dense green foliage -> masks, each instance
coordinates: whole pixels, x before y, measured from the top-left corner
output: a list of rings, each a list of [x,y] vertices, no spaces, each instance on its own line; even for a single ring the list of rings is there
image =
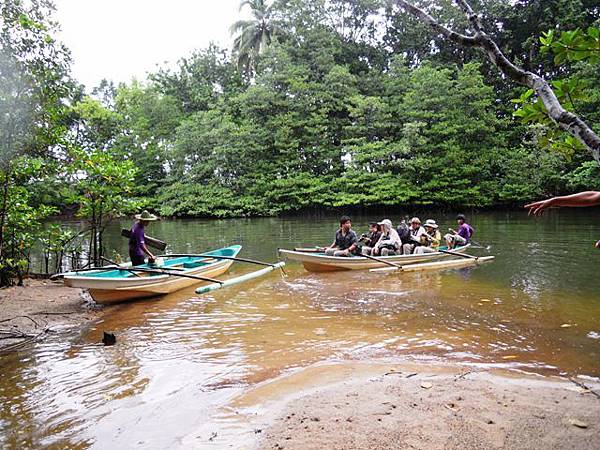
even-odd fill
[[[57,254],[58,262],[67,250],[65,246],[76,238],[70,232],[54,227],[44,229],[41,222],[52,214],[71,207],[81,217],[89,221],[88,235],[89,249],[75,251],[96,263],[102,254],[102,233],[108,221],[138,205],[133,188],[137,169],[132,159],[125,160],[124,154],[117,151],[117,139],[123,139],[124,120],[121,114],[82,94],[82,89],[70,77],[70,55],[68,49],[54,39],[57,24],[50,19],[55,7],[50,0],[27,1],[7,0],[0,4],[0,277],[0,286],[10,285],[15,279],[21,283],[30,263],[30,253],[36,242],[42,244],[47,270],[49,256]]]
[[[27,7],[18,1],[5,1],[0,4],[1,21],[0,28],[0,287],[9,284],[15,278],[21,281],[28,263],[29,252],[40,227],[39,221],[56,210],[52,207],[32,201],[34,189],[52,174],[52,165],[47,159],[50,149],[59,143],[66,129],[64,125],[66,110],[62,100],[72,87],[68,79],[69,57],[67,50],[52,39],[53,24],[46,20],[53,7],[47,1],[39,0]]]
[[[7,113],[0,116],[0,284],[21,271],[40,219],[53,211],[72,212],[87,219],[92,238],[86,257],[96,261],[102,253],[101,233],[107,222],[139,205],[133,200],[140,199],[163,216],[204,216],[215,217],[281,214],[308,209],[401,208],[412,206],[438,206],[450,208],[512,206],[536,197],[600,187],[600,169],[573,139],[566,139],[548,119],[535,96],[506,81],[480,53],[453,45],[382,0],[285,0],[240,2],[253,18],[233,23],[234,47],[231,51],[211,45],[181,59],[175,69],[160,69],[146,80],[115,86],[109,80],[94,88],[89,96],[71,80],[69,51],[54,39],[51,1],[6,0],[0,8],[0,108]],[[600,131],[599,8],[594,0],[481,0],[472,2],[488,29],[511,60],[550,79],[564,106],[580,114],[596,131]],[[414,0],[458,32],[467,29],[466,17],[448,0]],[[39,238],[47,244],[47,257],[60,251],[58,243],[71,239],[60,230],[48,230]]]
[[[269,8],[268,26],[278,31],[252,53],[252,72],[236,72],[237,57],[212,46],[182,61],[177,71],[154,74],[145,85],[120,86],[116,95],[130,95],[131,89],[139,93],[139,100],[170,105],[172,112],[168,133],[161,134],[162,164],[144,175],[160,181],[150,195],[156,209],[163,215],[202,216],[257,215],[286,213],[309,208],[356,208],[432,205],[446,207],[482,207],[517,204],[533,197],[567,192],[577,186],[592,185],[599,171],[573,141],[561,139],[559,146],[551,124],[527,119],[518,124],[513,117],[515,96],[524,104],[530,97],[502,79],[477,52],[461,49],[430,34],[428,29],[395,10],[381,8],[384,3],[373,0],[314,2],[279,0]],[[535,1],[506,2],[501,0],[484,2],[485,20],[508,55],[531,69],[542,68],[549,77],[563,78],[555,83],[559,96],[573,103],[575,91],[581,104],[571,106],[591,112],[585,119],[598,129],[597,110],[600,92],[596,61],[590,60],[571,66],[555,67],[552,55],[540,50],[539,36],[551,26],[592,26],[599,13],[590,2],[547,2],[544,9]],[[441,0],[442,10],[435,15],[456,25],[466,21],[455,7]],[[138,141],[136,153],[139,165],[147,165],[147,156],[140,149],[147,141]],[[148,123],[148,132],[136,131],[151,137],[156,123]],[[257,20],[245,24],[257,31]],[[524,23],[521,17],[531,17],[531,23]],[[239,55],[246,65],[248,55]]]

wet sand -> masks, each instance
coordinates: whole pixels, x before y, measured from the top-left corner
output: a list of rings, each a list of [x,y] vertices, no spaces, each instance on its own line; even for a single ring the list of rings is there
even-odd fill
[[[58,333],[67,332],[84,327],[91,321],[99,317],[100,309],[83,290],[65,287],[62,282],[55,282],[47,280],[35,280],[27,279],[23,287],[15,286],[0,290],[0,354],[16,350],[26,343],[43,338],[50,333]]]
[[[552,377],[530,376],[502,371],[483,371],[466,367],[445,366],[427,362],[423,364],[394,365],[362,364],[317,365],[262,386],[238,399],[238,406],[249,406],[260,398],[267,399],[258,409],[265,422],[254,431],[259,437],[258,447],[262,449],[387,449],[392,448],[415,449],[595,449],[600,448],[600,400],[594,392],[599,393],[600,384],[581,378],[571,381]],[[589,390],[578,386],[575,382],[584,384]],[[274,419],[267,419],[274,410]]]

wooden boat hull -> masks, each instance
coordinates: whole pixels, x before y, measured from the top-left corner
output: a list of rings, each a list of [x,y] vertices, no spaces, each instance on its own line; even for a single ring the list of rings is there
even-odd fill
[[[280,255],[289,259],[301,262],[304,266],[306,270],[313,272],[325,272],[351,270],[365,270],[383,267],[389,267],[388,265],[366,258],[358,256],[348,257],[342,257],[326,256],[322,253],[311,253],[280,249],[279,251]],[[414,264],[434,261],[451,256],[446,253],[437,252],[432,253],[405,255],[398,255],[377,258],[400,265]],[[463,253],[471,246],[469,244],[452,250],[458,253]]]
[[[91,296],[99,304],[110,304],[165,295],[195,285],[210,283],[188,278],[180,277],[167,274],[151,276],[141,273],[137,273],[141,276],[126,276],[114,278],[106,278],[99,272],[96,277],[94,272],[83,275],[75,273],[65,275],[64,280],[66,285],[71,287],[88,289]],[[219,260],[217,255],[214,262],[200,267],[187,270],[180,272],[186,275],[194,275],[203,277],[214,278],[226,272],[235,261],[229,260]],[[241,250],[241,246],[231,246],[235,249],[230,256],[235,256]]]

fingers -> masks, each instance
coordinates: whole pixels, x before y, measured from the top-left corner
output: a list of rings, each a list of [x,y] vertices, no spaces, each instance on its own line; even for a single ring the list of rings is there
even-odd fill
[[[525,205],[524,208],[526,209],[530,209],[539,206],[544,201],[536,201],[538,202],[533,202]]]
[[[548,205],[547,201],[540,201],[532,203],[531,203],[524,206],[525,209],[528,209],[528,215],[531,216],[531,215],[536,216],[540,216],[544,213],[543,212]]]

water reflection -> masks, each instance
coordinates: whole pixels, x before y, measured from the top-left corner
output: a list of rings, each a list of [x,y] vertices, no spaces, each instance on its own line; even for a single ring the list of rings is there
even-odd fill
[[[544,373],[579,373],[600,376],[597,334],[600,330],[600,282],[590,261],[600,256],[590,245],[600,228],[588,225],[582,238],[582,224],[597,223],[592,216],[553,216],[542,222],[504,213],[476,216],[477,240],[490,244],[498,261],[475,269],[411,274],[352,272],[310,274],[298,265],[288,265],[289,277],[273,272],[268,277],[198,297],[191,288],[158,300],[143,301],[109,308],[102,320],[70,343],[56,337],[0,361],[0,444],[13,448],[52,446],[63,448],[112,447],[222,447],[236,431],[232,417],[217,413],[237,392],[291,369],[321,360],[342,359],[364,360],[424,355],[445,360],[506,366]],[[245,257],[274,260],[277,248],[329,242],[336,218],[307,220],[288,218],[221,221],[178,221],[157,223],[151,233],[168,241],[172,250],[193,252],[232,243],[242,243]],[[98,347],[102,330],[114,331],[118,340],[116,347]],[[118,237],[118,223],[108,238],[109,245],[125,252],[126,241]],[[370,218],[356,218],[357,227],[365,226]],[[252,269],[235,265],[233,275]],[[221,431],[224,423],[229,424],[229,435]]]

